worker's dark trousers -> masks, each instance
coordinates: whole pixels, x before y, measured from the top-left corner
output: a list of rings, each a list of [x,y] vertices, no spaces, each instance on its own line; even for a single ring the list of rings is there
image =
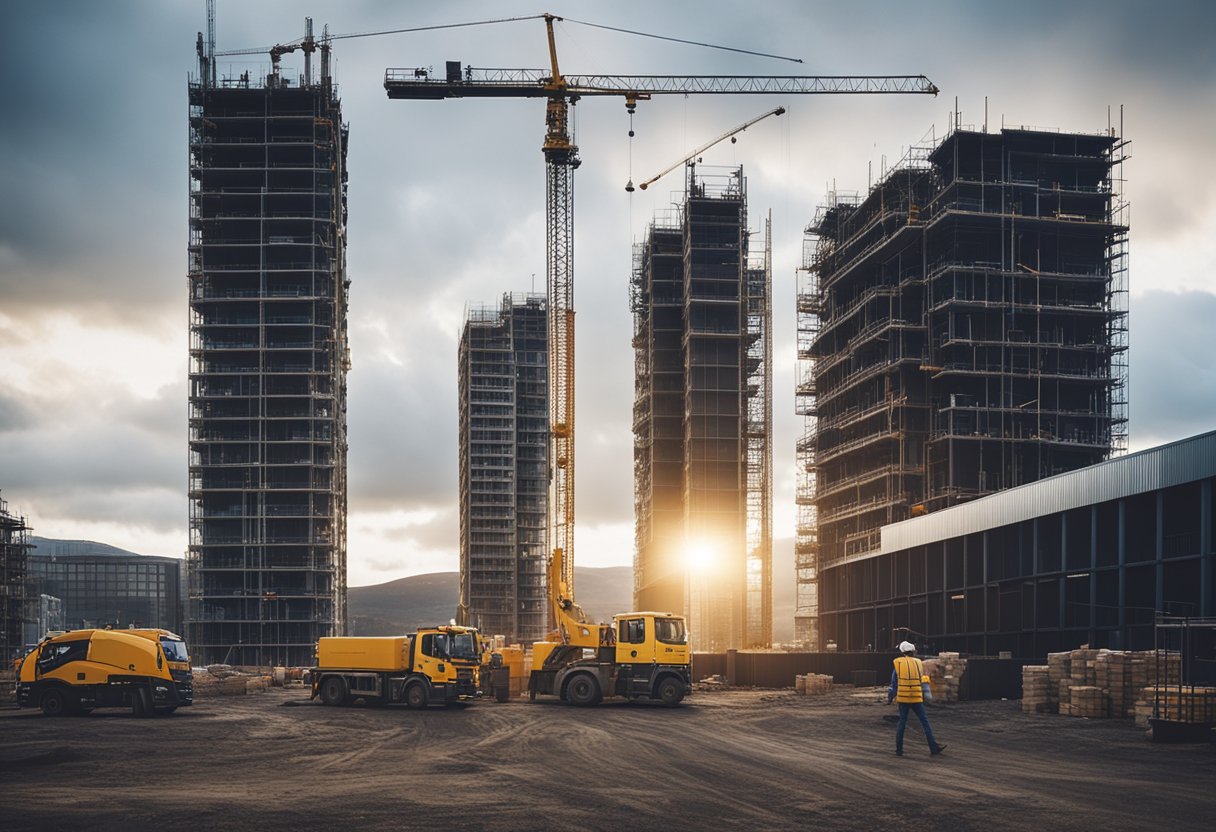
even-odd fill
[[[923,728],[930,750],[936,750],[937,746],[932,730],[928,721],[923,703],[898,703],[899,711],[899,721],[896,736],[896,750],[902,753],[904,737],[908,716],[910,710],[916,714]]]

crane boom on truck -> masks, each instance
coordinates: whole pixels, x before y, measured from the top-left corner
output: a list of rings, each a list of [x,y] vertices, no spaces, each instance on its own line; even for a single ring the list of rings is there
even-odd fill
[[[573,172],[581,163],[569,129],[569,108],[583,96],[614,96],[623,98],[628,114],[634,114],[637,102],[659,95],[723,94],[873,94],[884,93],[937,94],[938,90],[925,76],[736,76],[564,75],[560,71],[553,24],[563,18],[544,13],[549,54],[549,69],[478,69],[448,60],[444,77],[432,77],[428,68],[386,69],[384,85],[389,99],[425,100],[518,97],[546,99],[546,130],[542,150],[546,160],[546,260],[549,332],[551,466],[549,594],[554,630],[547,641],[534,644],[531,692],[555,693],[583,705],[620,690],[620,680],[638,669],[639,656],[684,658],[673,675],[687,680],[687,633],[681,616],[663,613],[633,613],[615,616],[613,625],[592,623],[574,600],[575,363],[574,358],[574,225]],[[624,657],[635,661],[620,664],[619,632],[637,632],[637,621],[643,622],[643,650],[629,649]],[[682,650],[656,639],[656,627],[676,629],[685,641]],[[575,678],[591,679],[598,689],[582,691],[586,695],[566,695]],[[594,659],[599,670],[594,673],[575,664]],[[656,676],[650,672],[651,695],[659,699]]]

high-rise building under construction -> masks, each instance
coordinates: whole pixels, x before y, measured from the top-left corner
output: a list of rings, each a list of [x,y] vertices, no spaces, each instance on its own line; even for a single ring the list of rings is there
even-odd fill
[[[505,295],[500,307],[474,308],[468,312],[459,348],[460,598],[457,619],[492,635],[503,634],[509,642],[530,643],[544,638],[548,630],[547,584],[548,402],[548,355],[547,310],[544,295]]]
[[[200,48],[200,75],[189,82],[189,302],[190,310],[188,636],[195,662],[302,665],[311,662],[318,637],[344,634],[346,617],[346,468],[347,280],[345,267],[347,130],[329,67],[328,42],[321,49],[320,79],[314,78],[308,52],[303,75],[290,79],[277,68],[264,78],[219,79]]]
[[[1121,194],[1123,141],[1112,131],[1094,135],[1023,129],[954,129],[937,144],[917,146],[862,197],[830,193],[811,226],[797,300],[800,369],[796,400],[807,427],[799,442],[796,640],[815,648],[849,628],[849,644],[876,644],[899,623],[828,616],[848,598],[869,597],[892,579],[863,569],[879,548],[881,526],[1101,461],[1126,447],[1126,224]]]
[[[31,616],[31,583],[29,573],[29,535],[30,529],[24,517],[10,513],[5,500],[0,497],[0,658],[6,663],[20,654],[25,644],[25,632],[27,621]]]
[[[750,246],[746,205],[746,182],[741,168],[710,172],[689,166],[683,204],[671,214],[657,217],[636,249],[631,289],[635,351],[634,456],[635,478],[635,608],[688,614],[694,649],[705,650],[768,646],[772,641],[771,506],[771,274],[768,230],[759,253]]]

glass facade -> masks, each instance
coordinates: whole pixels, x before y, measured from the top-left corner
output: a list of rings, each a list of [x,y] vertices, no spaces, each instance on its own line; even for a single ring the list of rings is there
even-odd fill
[[[131,627],[164,628],[178,633],[182,631],[181,559],[138,555],[46,555],[32,554],[29,559],[30,574],[34,593],[52,596],[62,600],[62,624],[68,629],[110,626],[119,630]]]

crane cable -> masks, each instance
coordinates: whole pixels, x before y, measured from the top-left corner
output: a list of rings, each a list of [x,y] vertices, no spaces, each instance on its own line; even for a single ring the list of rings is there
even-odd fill
[[[567,18],[561,18],[566,22],[643,37],[732,52],[798,63],[803,63],[802,58],[795,58],[756,51],[660,35],[599,24]]]
[[[339,34],[326,36],[329,41],[344,39],[448,29],[461,28],[483,25],[504,23],[538,19],[544,19],[543,15],[527,16],[495,19],[449,24],[445,24],[377,31]],[[273,47],[220,51],[216,53],[217,57],[245,54],[257,54],[270,51]],[[298,38],[280,45],[285,46],[301,46],[305,38]]]
[[[802,59],[738,48],[632,30],[568,18],[556,18],[566,22],[611,31],[666,41],[798,63],[803,63]],[[545,19],[545,15],[531,15],[458,23],[341,34],[327,36],[330,41],[345,39],[449,29],[541,19]],[[266,47],[255,49],[229,50],[216,52],[216,57],[230,56],[268,52],[275,47]],[[284,46],[300,46],[305,42],[303,37],[279,45]]]

